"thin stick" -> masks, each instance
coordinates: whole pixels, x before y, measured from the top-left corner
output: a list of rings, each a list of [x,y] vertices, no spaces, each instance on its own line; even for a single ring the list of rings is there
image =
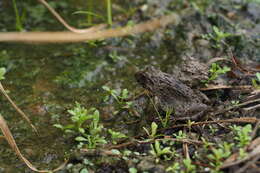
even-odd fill
[[[39,43],[61,43],[78,42],[82,42],[92,40],[104,39],[109,38],[116,37],[120,37],[128,35],[152,31],[158,28],[163,27],[171,23],[176,25],[179,24],[180,20],[179,16],[174,13],[169,15],[154,19],[151,20],[144,23],[138,24],[134,26],[128,26],[120,28],[103,30],[101,31],[99,30],[94,32],[78,34],[79,33],[67,32],[22,32],[24,33],[18,32],[0,33],[0,42],[16,42]]]
[[[36,128],[32,123],[26,114],[16,105],[8,95],[2,85],[0,81],[0,90],[2,93],[7,99],[18,113],[30,124],[34,131],[38,134],[38,132]]]
[[[45,0],[37,0],[41,3],[52,13],[59,22],[63,24],[66,28],[72,32],[79,33],[88,33],[98,30],[102,29],[106,26],[103,24],[93,27],[85,29],[78,29],[71,26],[53,9]]]
[[[53,170],[39,170],[35,167],[34,166],[31,162],[24,157],[19,149],[11,132],[3,117],[0,114],[0,128],[5,138],[10,146],[15,152],[24,163],[32,170],[36,172],[40,172],[44,173],[49,172],[53,172],[57,171],[61,169],[66,166],[67,161],[66,161],[61,165],[57,168]]]

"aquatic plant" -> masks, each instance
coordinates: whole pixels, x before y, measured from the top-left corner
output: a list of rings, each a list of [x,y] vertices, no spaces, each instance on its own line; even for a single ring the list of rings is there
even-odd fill
[[[102,86],[102,89],[106,91],[106,95],[104,99],[105,102],[109,100],[110,96],[112,96],[116,101],[118,105],[120,110],[116,111],[115,114],[119,111],[123,109],[129,109],[133,106],[133,102],[132,101],[128,101],[128,100],[130,97],[129,91],[127,89],[119,90],[111,89],[110,87],[106,86]]]
[[[87,109],[83,107],[78,103],[76,103],[76,105],[73,109],[69,110],[68,111],[71,116],[70,118],[72,122],[73,123],[63,126],[65,125],[58,124],[54,124],[55,127],[60,129],[64,131],[66,133],[74,133],[76,136],[75,140],[79,142],[79,143],[78,147],[82,147],[86,146],[88,148],[96,148],[98,145],[107,143],[107,142],[104,137],[105,136],[102,136],[103,125],[101,125],[99,121],[100,119],[99,111],[95,108]]]

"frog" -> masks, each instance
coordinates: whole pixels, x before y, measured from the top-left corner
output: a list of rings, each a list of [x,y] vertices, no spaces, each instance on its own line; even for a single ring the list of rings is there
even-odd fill
[[[181,120],[185,120],[189,119],[193,120],[197,119],[202,116],[205,111],[209,109],[208,105],[204,103],[204,100],[207,100],[206,96],[199,91],[191,88],[180,80],[176,78],[173,74],[169,74],[161,71],[153,67],[147,67],[145,70],[139,71],[134,75],[136,79],[138,84],[139,84],[145,89],[149,91],[152,95],[157,97],[160,108],[165,111],[169,110],[173,110],[175,117]]]

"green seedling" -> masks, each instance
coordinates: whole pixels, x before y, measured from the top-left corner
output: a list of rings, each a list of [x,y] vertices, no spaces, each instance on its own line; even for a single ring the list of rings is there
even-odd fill
[[[108,131],[110,134],[112,139],[112,143],[115,144],[117,144],[117,140],[121,138],[125,138],[128,137],[124,134],[120,132],[112,131],[114,130],[109,129]]]
[[[128,100],[130,98],[129,93],[130,92],[126,89],[122,89],[124,90],[119,91],[112,89],[107,86],[103,86],[102,88],[107,92],[107,94],[104,99],[104,101],[108,101],[110,96],[111,96],[115,99],[118,104],[121,110],[122,109],[130,109],[132,107],[133,103],[134,102],[129,101],[125,101]]]
[[[253,78],[252,80],[252,84],[254,88],[259,89],[260,89],[260,74],[258,71],[256,74],[256,78]]]
[[[144,127],[143,128],[148,136],[149,136],[150,139],[155,139],[157,137],[156,133],[157,135],[157,131],[158,125],[154,122],[152,122],[151,127],[151,132],[150,134],[149,130]]]
[[[152,99],[151,98],[151,102],[156,112],[163,127],[165,128],[167,127],[170,120],[170,115],[172,114],[173,110],[173,108],[169,107],[168,106],[165,113],[165,117],[163,118],[159,112],[157,108]]]
[[[107,10],[107,22],[111,27],[112,23],[112,4],[111,0],[106,0]]]
[[[221,67],[216,63],[212,63],[211,66],[210,71],[209,69],[210,75],[210,76],[207,80],[203,81],[203,82],[207,84],[209,81],[212,81],[216,79],[219,75],[224,74],[231,70],[229,67],[225,66],[223,68]]]
[[[16,25],[15,25],[17,30],[19,31],[23,31],[24,30],[23,23],[25,15],[24,16],[25,13],[22,14],[24,15],[20,16],[19,14],[16,2],[16,0],[12,0],[14,10],[16,18]]]
[[[136,168],[132,167],[130,168],[129,169],[129,173],[137,173],[138,172]]]
[[[214,145],[214,144],[206,140],[205,138],[201,137],[201,139],[203,143],[203,147],[206,149]]]
[[[231,33],[227,33],[220,30],[218,27],[214,26],[213,27],[213,33],[209,33],[209,34],[202,35],[202,38],[207,40],[212,41],[214,42],[213,47],[217,49],[222,48],[220,47],[224,44],[226,44],[224,40],[228,37],[232,36],[232,34]]]
[[[94,1],[92,0],[87,1],[88,4],[86,5],[88,6],[87,10],[83,11],[77,11],[72,14],[85,14],[87,17],[87,25],[93,25],[93,17],[95,17],[101,19],[111,26],[112,24],[112,4],[111,0],[106,0],[106,8],[107,16],[106,18],[94,12],[93,3]]]
[[[95,13],[91,11],[77,11],[72,14],[83,14],[87,15],[87,22],[88,20],[87,25],[93,25],[92,21],[92,17],[96,17],[97,18],[102,19],[102,21],[105,21],[105,18],[102,16]]]
[[[216,133],[218,129],[217,128],[212,126],[213,125],[209,125],[210,132],[213,134],[215,134]]]
[[[191,159],[189,158],[187,158],[183,160],[183,162],[185,169],[185,173],[195,173],[196,171],[196,166],[192,164]]]
[[[235,106],[239,104],[240,103],[239,100],[232,100],[231,103],[234,107]]]
[[[178,134],[174,134],[174,136],[178,139],[186,139],[187,138],[187,134],[185,133],[181,130],[180,131],[179,129]]]
[[[105,139],[101,134],[102,134],[103,127],[99,122],[99,112],[96,108],[92,108],[88,110],[80,105],[79,103],[76,103],[76,105],[73,109],[69,110],[68,111],[71,116],[70,118],[72,122],[71,124],[64,126],[60,124],[55,124],[54,126],[62,130],[66,133],[72,133],[78,136],[74,139],[79,142],[79,146],[80,148],[84,146],[88,148],[96,148],[97,146],[98,145],[107,143]]]
[[[1,80],[5,79],[4,74],[5,76],[6,70],[3,66],[1,69],[0,67],[0,80]]]
[[[188,120],[187,125],[190,132],[191,130],[192,125],[196,122],[189,120]]]
[[[239,142],[238,143],[237,146],[242,148],[249,144],[251,140],[251,138],[250,133],[252,132],[252,128],[251,124],[247,124],[247,125],[243,127],[234,125],[230,127],[235,135],[235,140]]]
[[[192,7],[198,11],[203,14],[212,2],[214,0],[189,0],[190,4],[191,2]]]
[[[173,108],[168,108],[166,109],[165,118],[161,120],[161,122],[164,128],[166,128],[168,126],[170,119],[170,115],[172,114],[173,110]]]
[[[114,61],[112,62],[117,62],[122,60],[124,57],[119,55],[118,55],[117,51],[113,50],[110,54],[109,52],[109,57]]]
[[[151,146],[151,150],[150,153],[156,158],[156,162],[157,164],[162,157],[165,160],[170,160],[175,154],[175,152],[170,150],[172,149],[169,147],[165,147],[161,146],[160,142],[156,140],[155,143],[150,145]]]
[[[228,158],[231,154],[231,149],[233,146],[232,142],[231,144],[230,144],[226,142],[224,142],[221,146],[221,143],[217,149],[215,148],[212,149],[212,154],[209,154],[207,157],[211,160],[210,164],[213,168],[214,172],[215,172],[219,171],[221,166],[223,163],[224,159]]]
[[[248,154],[245,150],[244,148],[239,148],[239,159],[244,159]]]
[[[175,162],[171,165],[173,166],[168,167],[166,170],[167,172],[178,173],[180,172],[180,164],[177,162]]]

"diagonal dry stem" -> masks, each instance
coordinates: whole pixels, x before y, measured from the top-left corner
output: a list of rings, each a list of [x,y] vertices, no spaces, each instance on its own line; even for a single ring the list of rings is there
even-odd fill
[[[0,81],[0,90],[2,93],[7,99],[18,113],[30,124],[34,131],[38,134],[36,127],[33,125],[27,115],[16,105],[8,95],[1,83]]]
[[[79,33],[88,33],[103,29],[106,25],[105,24],[101,24],[90,28],[82,29],[78,29],[71,26],[53,9],[45,0],[37,0],[41,3],[52,13],[59,22],[63,24],[66,28],[72,32]]]
[[[57,171],[61,169],[65,166],[66,162],[66,161],[60,166],[57,168],[53,170],[39,170],[35,167],[23,156],[18,147],[9,129],[7,124],[2,116],[0,114],[0,128],[4,136],[8,143],[15,152],[26,165],[32,170],[36,172],[45,172],[45,173],[49,172],[53,172]]]

